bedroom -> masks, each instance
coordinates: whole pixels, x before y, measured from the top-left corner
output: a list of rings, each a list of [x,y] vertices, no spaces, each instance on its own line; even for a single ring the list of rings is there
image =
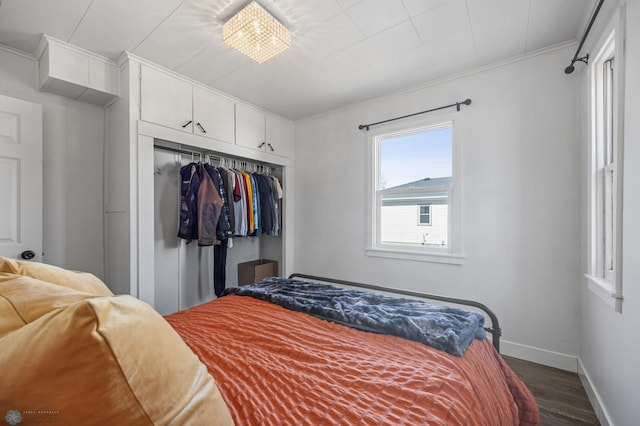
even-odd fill
[[[472,63],[467,71],[425,80],[352,102],[344,103],[309,112],[293,103],[295,140],[289,186],[288,210],[283,276],[297,271],[481,300],[497,311],[504,325],[502,353],[584,374],[599,403],[602,424],[633,424],[637,416],[635,383],[640,379],[634,358],[639,344],[632,337],[640,320],[638,246],[640,231],[632,219],[640,214],[638,138],[639,86],[634,76],[640,71],[640,7],[637,1],[606,1],[581,52],[593,54],[619,7],[626,4],[626,26],[624,132],[624,187],[622,251],[623,308],[619,314],[590,290],[584,276],[587,271],[587,177],[588,67],[578,61],[574,74],[564,74],[596,2],[566,2],[585,14],[576,20],[575,31],[559,45],[480,66]],[[4,0],[0,4],[0,94],[43,105],[43,260],[54,265],[90,272],[107,279],[107,240],[104,209],[106,169],[105,160],[110,118],[103,107],[38,90],[34,40],[44,33],[69,42],[71,34],[56,34],[52,11],[31,4],[21,16],[19,1]],[[462,212],[464,264],[458,265],[367,256],[367,132],[358,129],[359,124],[370,123],[468,99],[474,102],[454,115],[464,135]],[[60,18],[72,33],[91,2],[79,2],[86,6]],[[17,27],[29,21],[34,24],[29,40],[31,48],[17,49],[26,38]],[[329,105],[330,95],[321,86],[309,97],[321,105]],[[280,18],[303,19],[277,2],[273,6]],[[340,215],[324,214],[326,207],[341,205]],[[269,99],[275,107],[282,100],[272,93],[282,88],[273,86]],[[235,86],[246,84],[240,73],[235,76]],[[465,60],[465,54],[455,53],[449,60]],[[339,1],[338,5],[367,3]],[[344,86],[333,92],[339,96]],[[207,2],[212,5],[232,2]],[[113,13],[128,13],[114,8]]]

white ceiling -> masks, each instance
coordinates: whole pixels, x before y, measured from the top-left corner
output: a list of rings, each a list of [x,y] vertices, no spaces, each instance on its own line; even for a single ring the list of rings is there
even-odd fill
[[[280,56],[263,64],[258,64],[222,43],[222,22],[245,4],[247,0],[0,0],[0,43],[33,54],[42,33],[115,59],[124,51],[128,51],[239,98],[294,119],[304,117],[433,80],[445,76],[580,38],[596,0],[257,0],[291,30],[291,47]]]

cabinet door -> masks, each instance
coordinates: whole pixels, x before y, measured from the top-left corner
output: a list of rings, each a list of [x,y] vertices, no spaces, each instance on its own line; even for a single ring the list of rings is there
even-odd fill
[[[293,142],[294,127],[292,122],[277,116],[267,115],[266,118],[266,152],[275,154],[286,157],[291,157]]]
[[[141,119],[175,129],[189,132],[193,132],[192,111],[192,85],[184,81],[152,68],[142,65],[141,70]]]
[[[236,144],[242,146],[262,151],[264,151],[266,146],[265,139],[265,114],[260,111],[239,103],[236,106]]]
[[[193,105],[194,133],[207,137],[230,143],[234,143],[235,129],[235,101],[211,91],[194,85],[193,90]]]

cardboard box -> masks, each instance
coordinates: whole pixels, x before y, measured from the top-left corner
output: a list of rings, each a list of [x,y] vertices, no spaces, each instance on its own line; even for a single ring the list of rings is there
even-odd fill
[[[238,264],[238,285],[244,285],[258,282],[267,277],[278,276],[278,263],[279,262],[265,259],[258,260]]]

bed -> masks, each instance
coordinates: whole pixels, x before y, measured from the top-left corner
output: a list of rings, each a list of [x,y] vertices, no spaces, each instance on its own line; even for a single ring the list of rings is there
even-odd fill
[[[408,300],[375,299],[373,303],[362,303],[367,297],[350,294],[342,300],[342,290],[325,288],[317,292],[315,277],[297,277],[293,280],[271,278],[262,283],[230,289],[223,297],[163,318],[152,307],[129,295],[114,295],[102,281],[92,275],[48,265],[0,258],[0,411],[9,424],[164,425],[414,425],[539,425],[539,410],[529,391],[502,360],[495,347],[484,337],[483,316],[464,311],[453,315],[463,327],[452,335],[436,318],[432,334],[445,336],[446,344],[437,350],[438,341],[418,342],[396,335],[397,326],[383,332],[372,326],[371,319],[399,318],[403,323],[400,334],[413,329],[406,324],[424,324],[422,315],[432,315],[431,309],[393,316],[388,313],[414,305]],[[294,297],[287,293],[283,299],[303,304],[301,313],[273,297],[293,285]],[[310,295],[329,301],[327,306],[299,297],[301,285],[301,281]],[[359,329],[332,315],[341,311],[360,322]],[[499,336],[499,326],[489,313],[492,325],[487,329]],[[321,318],[328,312],[331,320]]]
[[[303,424],[318,425],[422,424],[437,425],[539,425],[538,408],[529,391],[504,362],[489,339],[473,338],[463,354],[448,353],[416,341],[379,332],[363,331],[342,324],[342,320],[326,320],[309,313],[295,311],[286,303],[281,306],[272,300],[274,287],[295,281],[303,284],[317,281],[358,286],[363,284],[295,274],[296,280],[273,279],[266,294],[258,282],[258,295],[244,290],[250,286],[227,290],[226,296],[165,318],[206,366],[214,378],[236,424],[295,425]],[[469,304],[475,307],[487,308],[477,302],[434,296],[440,300]],[[499,345],[499,329],[495,316],[489,311],[489,318],[496,321],[488,330],[495,331],[494,344]],[[425,296],[410,292],[403,292],[405,296]],[[308,311],[315,309],[315,304],[301,308]],[[298,299],[301,293],[296,291],[292,299]],[[383,289],[365,285],[369,290]]]

